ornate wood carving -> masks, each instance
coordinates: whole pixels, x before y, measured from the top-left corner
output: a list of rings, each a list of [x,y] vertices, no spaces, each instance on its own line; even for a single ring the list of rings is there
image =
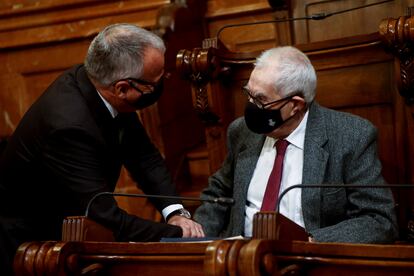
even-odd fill
[[[245,275],[243,274],[238,274],[239,254],[244,245],[245,245],[249,242],[246,240],[221,240],[210,243],[207,247],[205,254],[205,260],[204,265],[205,275],[218,275],[222,276],[229,275]]]
[[[345,270],[350,275],[409,275],[413,273],[412,259],[414,256],[414,247],[409,245],[380,245],[328,243],[310,243],[297,241],[289,242],[285,242],[266,240],[252,240],[244,245],[241,249],[239,255],[239,264],[238,275],[332,275],[344,273]]]
[[[192,50],[180,50],[176,59],[176,68],[182,77],[190,81],[193,99],[193,105],[199,117],[206,127],[205,132],[210,171],[208,173],[210,174],[218,169],[226,153],[224,145],[226,138],[226,127],[229,122],[226,107],[228,99],[219,87],[220,76],[226,76],[229,71],[229,67],[223,67],[221,58],[223,50],[222,48],[218,49],[217,39],[205,39],[203,42],[203,48],[195,48]]]
[[[22,244],[17,251],[14,261],[14,269],[15,275],[133,275],[162,275],[166,273],[170,276],[179,275],[203,275],[203,264],[205,257],[206,243],[138,243],[116,242],[61,242],[51,241],[49,242],[30,242]]]
[[[406,134],[408,143],[407,168],[410,168],[414,162],[412,155],[414,149],[412,129],[414,126],[414,45],[414,16],[404,16],[397,19],[391,18],[385,19],[380,23],[379,30],[380,35],[383,41],[396,57],[398,61],[396,71],[396,77],[399,93],[404,99],[407,106],[406,110],[402,111],[406,113],[406,130],[409,130]],[[403,196],[402,197],[410,208],[407,212],[407,240],[414,241],[414,208],[412,202],[413,192]],[[414,177],[413,170],[407,169],[409,182],[413,183]]]
[[[216,124],[219,120],[219,116],[212,111],[210,107],[209,98],[207,93],[208,87],[207,87],[218,67],[218,59],[215,53],[215,48],[210,47],[205,49],[195,48],[192,50],[180,50],[177,55],[176,66],[182,76],[190,80],[193,92],[193,104],[201,120],[208,125]]]
[[[400,17],[396,19],[391,18],[385,19],[380,23],[379,32],[383,40],[399,60],[399,66],[400,72],[398,80],[398,85],[400,94],[405,100],[407,104],[412,105],[414,102],[414,16],[408,17]]]

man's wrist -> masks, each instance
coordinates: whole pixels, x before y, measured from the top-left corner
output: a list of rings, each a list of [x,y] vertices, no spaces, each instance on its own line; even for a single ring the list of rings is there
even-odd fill
[[[181,216],[186,218],[191,219],[191,215],[189,211],[184,208],[179,208],[181,209],[178,209],[172,212],[167,216],[166,221],[168,222],[169,219],[174,216]]]

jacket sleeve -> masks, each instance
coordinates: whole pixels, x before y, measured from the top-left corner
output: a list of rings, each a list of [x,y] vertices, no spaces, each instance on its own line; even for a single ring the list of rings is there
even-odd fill
[[[207,199],[217,197],[233,197],[234,169],[235,148],[237,148],[235,142],[239,140],[237,138],[238,130],[237,121],[229,126],[227,137],[227,155],[221,168],[210,177],[208,183],[208,187],[202,191],[201,198]],[[195,211],[194,219],[202,225],[206,236],[216,237],[221,235],[226,229],[229,223],[230,217],[231,207],[223,205],[205,202]]]
[[[90,198],[95,194],[101,192],[112,192],[112,189],[107,182],[108,174],[114,168],[107,168],[103,159],[108,157],[103,154],[108,149],[103,145],[101,141],[82,128],[73,126],[55,130],[49,136],[47,142],[44,147],[42,161],[47,167],[49,172],[57,181],[56,186],[51,189],[64,195],[57,208],[61,208],[65,216],[70,215],[80,215],[84,214],[86,206]],[[115,200],[111,197],[101,197],[91,206],[90,213],[90,217],[100,223],[113,230],[117,240],[122,241],[132,240],[133,241],[157,241],[162,237],[182,237],[182,230],[178,227],[174,226],[142,219],[127,213],[119,208]]]

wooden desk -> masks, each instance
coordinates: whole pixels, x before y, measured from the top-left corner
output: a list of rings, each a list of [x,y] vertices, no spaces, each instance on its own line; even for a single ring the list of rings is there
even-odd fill
[[[414,245],[377,245],[355,244],[321,243],[312,243],[300,241],[286,242],[254,239],[249,241],[243,240],[222,240],[209,243],[126,243],[104,242],[35,242],[27,243],[20,247],[15,258],[15,269],[16,275],[149,275],[154,276],[162,275],[166,276],[181,275],[240,275],[244,276],[269,275],[344,275],[348,276],[361,275],[414,275]]]
[[[218,241],[208,247],[207,255],[214,256],[224,248],[229,252],[225,258],[221,257],[227,261],[221,264],[216,261],[206,262],[205,270],[221,272],[212,275],[229,275],[229,268],[233,271],[232,275],[241,275],[245,276],[260,275],[333,275],[337,276],[342,275],[350,276],[359,275],[414,275],[414,245],[378,245],[356,244],[322,243],[312,243],[300,241],[286,242],[256,239],[243,244],[238,244],[227,241]],[[237,263],[233,262],[236,257]]]
[[[203,267],[207,243],[131,243],[109,242],[29,242],[20,246],[16,255],[14,263],[14,267],[16,275],[133,275],[148,275],[155,276],[162,275],[166,276],[183,275],[204,275],[203,271]]]

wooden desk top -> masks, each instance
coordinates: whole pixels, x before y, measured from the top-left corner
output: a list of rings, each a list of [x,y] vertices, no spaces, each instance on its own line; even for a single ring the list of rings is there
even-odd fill
[[[220,240],[208,243],[135,243],[99,242],[34,242],[26,243],[20,247],[17,253],[14,264],[16,275],[149,275],[153,276],[158,275],[170,276],[177,275],[288,275],[399,275],[414,275],[414,246],[400,244],[386,245],[351,244],[329,243],[312,243],[300,241],[281,241],[257,239],[251,240]]]
[[[170,276],[177,275],[203,275],[203,267],[205,252],[208,243],[142,243],[98,242],[51,242],[32,242],[26,243],[19,247],[18,251],[15,258],[14,265],[16,275],[92,275],[104,271],[106,275],[166,275]]]

